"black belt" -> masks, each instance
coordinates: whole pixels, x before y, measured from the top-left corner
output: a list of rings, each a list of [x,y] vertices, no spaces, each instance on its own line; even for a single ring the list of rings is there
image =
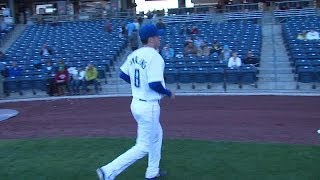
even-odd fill
[[[139,101],[148,102],[150,102],[155,101],[160,102],[160,100],[151,100],[139,99]]]

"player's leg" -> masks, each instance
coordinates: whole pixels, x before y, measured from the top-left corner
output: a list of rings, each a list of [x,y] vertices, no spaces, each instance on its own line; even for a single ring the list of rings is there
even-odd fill
[[[155,104],[154,106],[153,104],[152,115],[152,126],[149,138],[150,144],[149,148],[148,161],[148,167],[146,171],[145,177],[148,178],[152,178],[158,175],[159,173],[159,168],[161,156],[161,152],[162,144],[163,133],[159,118],[160,118],[160,108],[159,104]]]
[[[131,106],[132,113],[137,122],[137,138],[135,146],[134,146],[130,149],[105,166],[104,165],[101,169],[105,172],[106,177],[110,178],[108,179],[113,179],[128,167],[132,164],[139,159],[143,157],[148,153],[149,149],[149,139],[150,133],[152,126],[151,116],[150,111],[150,107],[145,106],[140,103],[142,102],[133,102]]]
[[[141,151],[137,146],[133,146],[133,147],[121,155],[111,162],[105,166],[104,165],[101,169],[104,171],[105,175],[108,179],[113,179],[131,165],[139,159],[143,158],[147,153],[146,151]]]

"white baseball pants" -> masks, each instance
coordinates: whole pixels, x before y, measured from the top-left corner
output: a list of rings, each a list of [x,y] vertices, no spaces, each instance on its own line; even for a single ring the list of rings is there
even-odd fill
[[[146,178],[152,178],[159,174],[159,167],[161,156],[161,152],[163,133],[161,125],[159,120],[160,116],[160,106],[158,101],[146,101],[137,99],[133,99],[131,103],[131,111],[137,123],[137,137],[135,146],[134,146],[123,154],[118,157],[110,163],[102,167],[102,169],[105,173],[106,177],[112,180],[123,171],[137,160],[142,158],[148,154],[148,166],[145,175]]]

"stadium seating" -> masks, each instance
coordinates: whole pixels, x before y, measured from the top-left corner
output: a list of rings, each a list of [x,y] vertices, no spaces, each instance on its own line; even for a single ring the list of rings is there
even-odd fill
[[[243,58],[250,49],[258,57],[260,57],[262,35],[261,34],[261,26],[257,24],[252,20],[237,20],[233,21],[216,24],[214,24],[207,22],[195,22],[186,24],[182,23],[167,24],[166,35],[162,39],[162,46],[168,43],[174,49],[176,57],[165,60],[166,68],[164,74],[170,78],[172,84],[175,79],[177,83],[208,83],[208,88],[210,88],[212,83],[222,83],[226,80],[229,81],[226,69],[227,69],[227,62],[220,62],[218,55],[213,55],[209,57],[192,55],[184,56],[183,57],[184,45],[187,35],[182,35],[181,30],[185,27],[190,28],[193,26],[197,26],[200,33],[197,35],[191,35],[194,37],[201,37],[210,47],[214,41],[218,41],[222,45],[229,45],[230,49],[239,53],[240,58]],[[235,83],[252,84],[257,81],[256,75],[258,72],[256,69],[245,69],[238,73],[239,78]],[[177,77],[173,79],[172,72],[177,72]],[[242,79],[240,79],[240,75],[243,71],[244,75]],[[245,70],[249,71],[245,73]],[[216,74],[213,77],[212,74]]]
[[[85,67],[88,63],[92,63],[99,69],[99,78],[106,79],[105,73],[110,71],[110,67],[114,65],[114,63],[122,50],[126,47],[127,38],[119,38],[119,29],[123,23],[127,23],[128,19],[110,19],[113,29],[114,30],[110,33],[105,32],[105,20],[70,22],[59,23],[58,25],[44,24],[28,26],[26,29],[16,42],[10,47],[6,53],[7,60],[9,65],[13,61],[17,61],[19,67],[23,68],[23,76],[28,76],[30,81],[34,80],[35,82],[29,84],[34,84],[36,88],[44,89],[40,79],[41,70],[34,68],[34,64],[39,62],[43,65],[47,60],[51,60],[55,66],[59,60],[64,60],[67,66],[80,66]],[[40,55],[40,50],[44,43],[47,43],[52,50],[54,54],[49,57],[44,57]],[[31,87],[23,83],[22,90],[31,89]],[[10,92],[13,87],[9,81]]]
[[[10,48],[6,53],[8,64],[12,61],[17,61],[19,67],[23,68],[23,76],[29,78],[31,86],[23,85],[21,91],[31,89],[35,95],[40,90],[46,89],[41,71],[33,66],[39,62],[43,64],[47,60],[51,60],[55,66],[59,60],[64,60],[67,66],[86,66],[87,62],[95,64],[99,72],[99,78],[107,80],[106,72],[110,71],[120,53],[126,46],[127,42],[127,38],[120,38],[118,29],[123,24],[128,22],[128,20],[120,19],[110,19],[114,30],[111,34],[104,31],[105,20],[66,22],[53,26],[49,24],[33,25],[29,26],[21,36]],[[181,30],[185,27],[190,28],[196,24],[200,32],[197,36],[205,40],[210,47],[214,41],[218,41],[222,45],[229,45],[230,49],[238,52],[240,57],[243,58],[248,50],[252,50],[255,55],[259,57],[261,49],[261,26],[257,24],[252,20],[237,20],[214,24],[205,20],[203,21],[196,21],[189,23],[168,23],[165,35],[162,39],[161,47],[168,42],[175,51],[175,55],[182,55],[183,53],[186,36],[181,34]],[[209,57],[201,56],[177,56],[171,59],[166,59],[165,78],[168,83],[203,83],[208,83],[209,88],[213,83],[224,83],[226,75],[227,62],[220,62],[219,57],[214,55]],[[48,43],[50,48],[53,50],[53,55],[49,57],[42,57],[39,52],[40,48],[44,43]],[[244,83],[250,81],[245,78]]]
[[[317,67],[320,66],[320,40],[298,40],[297,37],[298,33],[300,33],[304,30],[309,30],[314,29],[319,31],[320,25],[320,16],[300,16],[298,17],[294,17],[288,18],[287,22],[284,24],[282,29],[286,46],[288,50],[290,59],[294,67],[294,71],[297,75],[297,82],[306,83],[315,83],[319,77],[316,74]]]

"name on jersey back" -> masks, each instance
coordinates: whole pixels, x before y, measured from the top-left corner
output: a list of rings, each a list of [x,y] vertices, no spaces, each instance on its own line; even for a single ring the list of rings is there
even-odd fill
[[[138,59],[138,57],[136,56],[132,58],[130,62],[130,65],[136,64],[141,66],[142,69],[145,69],[147,62],[143,59]]]

